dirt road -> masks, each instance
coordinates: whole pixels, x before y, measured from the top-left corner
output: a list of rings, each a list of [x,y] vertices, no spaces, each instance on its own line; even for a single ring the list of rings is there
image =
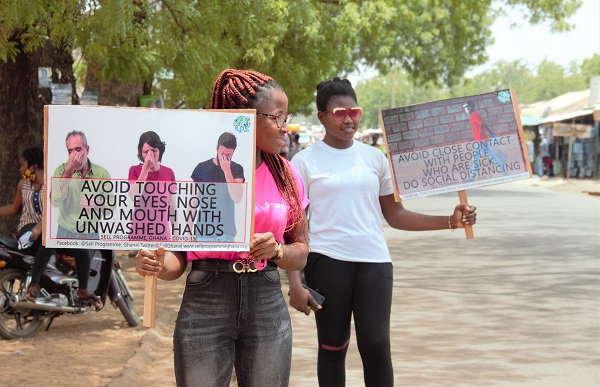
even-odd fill
[[[59,317],[48,331],[41,331],[35,338],[0,342],[0,362],[2,370],[2,386],[174,386],[174,379],[172,361],[172,332],[184,285],[184,277],[174,282],[159,281],[157,327],[154,331],[143,327],[129,328],[118,310],[109,305],[103,311],[79,317]],[[394,358],[410,359],[406,365],[394,363],[398,372],[417,385],[438,385],[444,382],[444,373],[440,370],[439,379],[418,379],[429,377],[420,369],[412,369],[410,364],[427,365],[429,359],[442,355],[467,359],[476,352],[455,353],[452,348],[453,340],[465,340],[458,337],[442,337],[434,332],[444,325],[435,309],[416,315],[414,305],[409,307],[395,298],[394,302],[392,324],[404,336],[395,337]],[[316,345],[314,317],[291,311],[294,333],[293,367],[291,386],[316,386]],[[600,192],[600,183],[591,180],[563,182],[558,179],[533,179],[513,184],[589,196],[588,192]],[[136,297],[135,306],[141,316],[143,303],[143,280],[134,271],[132,259],[127,257],[127,251],[118,254],[126,277]],[[347,378],[349,386],[362,386],[362,369],[355,342],[352,342],[347,361]],[[406,271],[395,265],[395,297],[400,297],[409,293],[403,289]],[[478,379],[465,368],[462,380],[463,385],[484,383],[484,379]],[[409,337],[415,324],[435,330],[419,336]],[[452,304],[444,299],[445,316],[465,312],[461,310],[454,311]],[[460,329],[469,331],[469,313],[475,313],[467,310]],[[542,350],[554,351],[552,343],[539,344]],[[415,303],[431,302],[426,292]],[[402,249],[401,243],[390,243],[390,250]],[[427,346],[414,347],[412,343],[422,342],[426,339]],[[507,370],[496,369],[500,381]],[[491,342],[494,337],[479,337]],[[537,314],[545,317],[542,307]],[[589,365],[598,368],[597,360]],[[435,278],[428,286],[435,287]],[[521,358],[524,364],[531,359]],[[576,340],[571,340],[573,346],[577,345]],[[287,283],[282,287],[287,293]],[[492,324],[502,324],[501,320]],[[590,340],[598,340],[596,335]],[[473,343],[473,352],[477,344]]]

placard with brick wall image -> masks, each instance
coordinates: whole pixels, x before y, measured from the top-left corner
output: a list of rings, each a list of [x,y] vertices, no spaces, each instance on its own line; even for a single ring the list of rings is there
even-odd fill
[[[510,90],[501,90],[485,94],[430,102],[382,110],[381,115],[384,137],[395,186],[397,201],[419,197],[530,178],[531,170],[514,92]]]

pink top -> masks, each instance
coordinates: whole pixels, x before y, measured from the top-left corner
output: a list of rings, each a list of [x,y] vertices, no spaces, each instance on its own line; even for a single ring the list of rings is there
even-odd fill
[[[273,177],[266,164],[263,161],[260,166],[256,169],[255,178],[255,199],[254,232],[259,233],[272,232],[276,240],[280,243],[284,243],[284,231],[289,220],[288,209],[289,207],[281,195]],[[233,261],[248,253],[238,252],[205,252],[191,251],[187,253],[187,260],[192,261],[197,259],[216,258]],[[302,208],[304,209],[308,206],[309,201],[305,194],[304,186],[300,177],[296,169],[285,159],[286,163],[291,170],[296,182],[302,203]],[[254,263],[257,269],[263,269],[266,265],[266,261]]]
[[[161,165],[160,169],[156,172],[150,172],[148,173],[146,181],[175,181],[175,177],[174,173],[172,169],[163,165]],[[143,165],[139,164],[131,167],[130,166],[128,180],[137,180],[141,173]]]
[[[151,237],[155,239],[152,240],[171,241],[170,225],[167,215],[168,208],[163,208],[164,211],[155,211],[152,215],[152,220],[143,221],[139,222],[134,220],[133,231],[130,235],[130,240],[147,240]],[[175,176],[173,170],[163,165],[160,168],[157,172],[149,172],[146,181],[164,181],[168,182],[175,181]],[[134,166],[130,167],[129,171],[128,180],[135,181],[139,178],[142,170],[142,163]],[[153,196],[163,196],[166,198],[160,203],[170,203],[170,193],[162,194],[154,193]],[[140,208],[146,211],[152,210],[152,208],[148,208],[142,205]],[[141,226],[146,232],[139,229]],[[157,223],[162,226],[154,226]],[[151,225],[154,227],[149,228]],[[156,234],[158,231],[159,235]]]

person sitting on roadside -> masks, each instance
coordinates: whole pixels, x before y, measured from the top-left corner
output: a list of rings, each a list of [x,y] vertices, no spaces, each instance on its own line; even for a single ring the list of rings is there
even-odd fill
[[[65,143],[68,154],[68,160],[56,168],[53,176],[62,178],[53,180],[54,188],[52,192],[52,202],[59,210],[57,238],[72,239],[99,239],[98,234],[94,233],[78,233],[75,229],[75,223],[81,210],[84,200],[81,186],[84,178],[107,179],[111,178],[106,170],[100,166],[91,162],[88,158],[90,149],[85,134],[80,131],[72,131],[67,134]],[[103,306],[96,296],[87,289],[91,262],[91,250],[83,249],[56,249],[40,247],[37,252],[32,272],[32,279],[26,293],[25,298],[30,301],[34,301],[39,295],[40,288],[39,283],[47,264],[55,251],[75,258],[79,283],[77,295],[80,302],[85,305],[93,305],[97,310]],[[100,250],[104,259],[112,259],[112,250]]]
[[[28,250],[35,251],[41,245],[42,217],[44,190],[44,161],[43,150],[38,147],[32,147],[24,150],[19,158],[20,166],[20,171],[22,178],[18,183],[15,197],[13,203],[0,207],[0,216],[12,216],[20,214],[20,219],[17,228],[16,236],[19,237],[28,231],[32,231],[29,239],[32,243]]]

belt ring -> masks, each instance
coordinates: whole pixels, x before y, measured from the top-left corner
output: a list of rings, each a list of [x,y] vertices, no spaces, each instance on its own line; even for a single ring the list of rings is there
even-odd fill
[[[256,270],[255,262],[253,261],[249,261],[248,264],[247,268],[247,272],[257,272],[258,270],[257,268]]]
[[[243,273],[245,272],[244,265],[242,261],[238,260],[233,263],[233,268],[234,272],[239,273],[237,274]]]
[[[258,271],[255,266],[253,261],[243,260],[238,260],[234,262],[232,267],[234,272],[238,273],[238,274]]]

